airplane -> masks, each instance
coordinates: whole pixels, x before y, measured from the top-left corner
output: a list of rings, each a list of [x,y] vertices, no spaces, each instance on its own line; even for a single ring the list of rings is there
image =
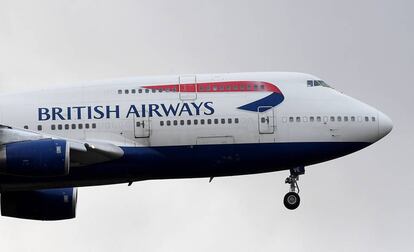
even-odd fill
[[[391,119],[379,110],[337,91],[320,78],[309,74],[285,72],[259,72],[255,73],[195,74],[139,77],[104,81],[98,81],[48,89],[0,94],[0,187],[2,216],[26,219],[49,221],[71,219],[76,217],[77,187],[125,183],[131,185],[134,181],[188,178],[210,178],[228,176],[254,174],[289,170],[290,174],[285,181],[289,189],[283,200],[285,207],[291,211],[300,205],[298,178],[305,173],[305,167],[341,157],[362,149],[385,137],[394,128]]]

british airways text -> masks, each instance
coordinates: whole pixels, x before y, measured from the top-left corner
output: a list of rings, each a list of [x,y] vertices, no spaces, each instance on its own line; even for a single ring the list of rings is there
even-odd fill
[[[213,102],[201,102],[197,103],[193,102],[191,103],[163,104],[152,104],[130,105],[126,110],[122,110],[120,105],[106,105],[84,106],[56,107],[46,107],[38,108],[38,120],[40,121],[72,120],[101,119],[123,118],[142,117],[157,117],[180,116],[184,116],[213,115],[215,111],[213,107]]]

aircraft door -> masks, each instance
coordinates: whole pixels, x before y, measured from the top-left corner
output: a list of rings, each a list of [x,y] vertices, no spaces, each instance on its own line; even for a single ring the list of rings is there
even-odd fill
[[[259,133],[262,134],[273,134],[275,130],[274,115],[274,111],[272,107],[270,106],[261,106],[259,107],[258,108],[258,113]]]
[[[144,113],[140,112],[140,115],[143,117],[138,117],[134,116],[134,134],[135,138],[146,138],[150,137],[150,124],[149,117],[147,116],[145,116],[149,113],[145,111]]]
[[[197,98],[197,83],[196,76],[194,75],[184,75],[179,77],[179,96],[181,100],[196,100]]]

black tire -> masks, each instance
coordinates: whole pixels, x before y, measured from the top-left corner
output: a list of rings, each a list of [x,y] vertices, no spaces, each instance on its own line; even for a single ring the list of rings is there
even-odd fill
[[[299,206],[300,202],[300,198],[298,194],[294,192],[290,192],[286,194],[284,198],[284,204],[287,209],[292,210],[296,209]]]

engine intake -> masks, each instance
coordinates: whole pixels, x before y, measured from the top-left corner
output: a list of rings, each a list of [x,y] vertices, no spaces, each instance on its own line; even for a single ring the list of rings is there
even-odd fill
[[[77,196],[77,188],[64,188],[62,189],[53,189],[30,191],[8,192],[3,192],[1,195],[1,212],[2,216],[12,217],[25,219],[40,220],[48,221],[70,219],[75,218],[76,214]]]
[[[6,144],[0,147],[0,173],[8,175],[38,177],[44,177],[63,176],[68,174],[70,165],[69,144],[64,140],[43,139],[41,140],[35,140],[18,142]]]

